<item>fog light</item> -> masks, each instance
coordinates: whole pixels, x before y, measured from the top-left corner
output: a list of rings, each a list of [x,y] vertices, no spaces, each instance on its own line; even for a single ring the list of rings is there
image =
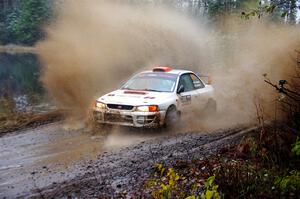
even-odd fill
[[[96,111],[94,113],[94,119],[97,120],[103,120],[103,117],[101,113]]]
[[[137,116],[137,123],[142,124],[144,124],[146,120],[146,117],[144,116]]]

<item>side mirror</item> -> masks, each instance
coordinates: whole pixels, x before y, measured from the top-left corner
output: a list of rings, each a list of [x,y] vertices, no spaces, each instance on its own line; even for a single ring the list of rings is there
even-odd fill
[[[179,94],[183,92],[185,91],[183,90],[185,90],[183,85],[180,85],[177,91],[177,94]]]

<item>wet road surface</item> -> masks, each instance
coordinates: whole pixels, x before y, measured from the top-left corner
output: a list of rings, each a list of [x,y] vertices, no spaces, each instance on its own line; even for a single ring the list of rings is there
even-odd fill
[[[79,130],[67,130],[61,122],[41,126],[36,128],[13,133],[0,137],[0,198],[14,198],[19,197],[32,198],[65,198],[71,196],[75,198],[88,198],[92,197],[109,198],[114,197],[123,192],[135,191],[135,187],[145,179],[153,165],[158,162],[171,163],[178,160],[198,158],[208,155],[223,147],[228,147],[237,143],[245,133],[238,128],[210,132],[188,132],[181,134],[174,134],[163,132],[153,132],[136,131],[132,129],[114,129],[107,135],[93,134],[83,129]]]
[[[14,198],[18,196],[26,195],[33,189],[39,189],[49,185],[58,183],[76,176],[82,171],[81,165],[85,165],[87,161],[94,159],[97,155],[126,146],[140,142],[151,138],[153,136],[147,135],[142,136],[126,133],[113,133],[107,136],[96,135],[82,130],[66,130],[61,123],[53,123],[36,128],[13,133],[0,137],[0,198]]]

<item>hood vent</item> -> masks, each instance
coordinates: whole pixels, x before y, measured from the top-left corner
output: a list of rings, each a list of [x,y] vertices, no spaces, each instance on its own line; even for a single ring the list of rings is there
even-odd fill
[[[124,94],[134,94],[145,95],[148,93],[141,91],[124,91]]]

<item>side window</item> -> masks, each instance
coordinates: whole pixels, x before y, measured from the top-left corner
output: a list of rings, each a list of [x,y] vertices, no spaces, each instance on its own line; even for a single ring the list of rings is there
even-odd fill
[[[189,74],[183,74],[182,76],[181,74],[179,81],[178,87],[179,89],[180,85],[183,85],[184,87],[184,92],[187,92],[195,89],[194,88],[193,82],[191,78],[191,75]]]
[[[204,88],[204,85],[202,81],[194,74],[190,74],[193,84],[195,89]]]

